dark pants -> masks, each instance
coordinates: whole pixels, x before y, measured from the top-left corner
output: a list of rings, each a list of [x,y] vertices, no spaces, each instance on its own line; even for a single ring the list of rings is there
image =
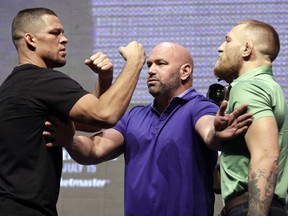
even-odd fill
[[[239,205],[232,208],[228,211],[226,212],[222,210],[223,211],[219,214],[222,216],[247,216],[248,210],[248,202],[246,202],[244,203]],[[275,201],[273,200],[271,204],[270,210],[268,216],[287,216],[287,215],[283,206],[279,201]]]

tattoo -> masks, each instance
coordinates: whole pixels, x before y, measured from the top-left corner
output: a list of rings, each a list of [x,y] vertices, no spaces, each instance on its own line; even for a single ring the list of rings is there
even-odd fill
[[[265,179],[265,174],[266,170],[264,169],[257,168],[259,169],[257,169],[258,173],[258,177],[261,178],[259,177],[264,177]]]
[[[257,169],[257,173],[255,172],[251,172],[248,185],[249,183],[249,208],[248,215],[258,216],[262,216],[268,214],[273,197],[277,181],[278,169],[278,162],[276,159],[273,163],[273,167],[269,176],[266,177],[265,172],[266,174],[266,169]],[[260,177],[261,178],[263,182],[263,177],[266,181],[266,185],[264,189],[262,189],[263,190],[262,195],[264,192],[264,198],[265,199],[261,198],[261,188],[259,187],[258,182],[260,181]],[[250,169],[251,171],[251,166]]]
[[[265,197],[266,199],[273,198],[275,187],[277,182],[278,172],[278,162],[276,159],[273,164],[273,170],[272,168],[270,176],[267,179],[267,184],[265,188]]]
[[[254,172],[252,173],[251,174],[251,178],[249,180],[249,214],[251,211],[251,215],[259,215],[259,212],[257,213],[258,208],[259,204],[258,200],[256,199],[260,197],[260,189],[257,188],[258,179],[256,178],[257,174]]]

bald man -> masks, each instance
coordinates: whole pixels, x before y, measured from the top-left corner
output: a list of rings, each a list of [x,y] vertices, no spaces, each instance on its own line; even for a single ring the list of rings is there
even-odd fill
[[[224,80],[233,80],[229,98],[227,113],[233,112],[241,103],[249,103],[249,110],[253,115],[253,122],[250,126],[246,134],[223,144],[222,153],[220,161],[221,173],[221,185],[222,195],[225,206],[222,214],[232,216],[243,215],[256,216],[260,215],[279,216],[286,215],[283,206],[287,203],[288,179],[288,126],[287,107],[284,94],[281,88],[275,81],[272,70],[272,63],[276,58],[280,49],[279,37],[274,28],[270,24],[255,20],[246,20],[240,22],[227,33],[226,39],[218,49],[219,55],[219,60],[216,65],[214,71],[216,76]]]
[[[213,172],[217,159],[217,152],[212,150],[208,146],[212,148],[218,144],[220,139],[233,137],[247,130],[247,126],[251,120],[249,114],[241,115],[239,114],[246,111],[247,106],[243,106],[238,110],[229,115],[224,115],[225,106],[220,108],[220,113],[216,114],[219,108],[208,99],[196,92],[192,87],[193,59],[188,50],[179,44],[169,42],[165,42],[157,45],[151,52],[147,62],[148,69],[147,78],[147,84],[149,92],[154,98],[154,102],[146,106],[136,106],[126,113],[114,128],[105,130],[101,134],[91,137],[75,136],[72,144],[68,143],[65,147],[74,160],[83,164],[94,164],[114,158],[124,153],[125,157],[125,216],[145,215],[154,216],[182,216],[186,215],[201,216],[213,216],[214,206],[214,194],[212,185],[213,179]],[[243,124],[233,124],[237,121]],[[216,126],[226,126],[220,129]],[[234,126],[227,126],[227,122]],[[59,131],[60,135],[65,133]],[[221,125],[222,121],[226,123]]]

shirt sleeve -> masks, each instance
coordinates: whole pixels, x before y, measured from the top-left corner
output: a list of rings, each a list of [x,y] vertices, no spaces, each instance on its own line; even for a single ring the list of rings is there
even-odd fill
[[[76,102],[83,96],[89,93],[89,92],[85,90],[74,80],[68,76],[58,71],[46,71],[41,74],[34,82],[34,86],[37,91],[34,91],[35,99],[40,101],[43,106],[50,110],[54,114],[58,114],[57,117],[67,119],[70,111]]]
[[[113,128],[119,132],[123,135],[124,138],[125,136],[127,125],[127,123],[130,117],[129,117],[131,110],[130,111],[126,111],[125,113]],[[132,110],[134,109],[133,107]]]
[[[269,92],[270,87],[261,82],[255,80],[252,82],[243,82],[239,83],[232,87],[231,91],[230,92],[228,110],[227,108],[228,113],[230,113],[238,107],[244,104],[248,104],[248,112],[252,112],[253,114],[253,118],[254,120],[258,119],[262,117],[274,116],[272,108],[273,107],[271,103],[271,95]]]
[[[191,110],[193,117],[193,124],[195,128],[195,125],[200,118],[206,115],[211,115],[215,116],[217,112],[219,109],[219,107],[214,103],[210,100],[204,97],[200,97],[195,103],[194,107],[191,108]]]

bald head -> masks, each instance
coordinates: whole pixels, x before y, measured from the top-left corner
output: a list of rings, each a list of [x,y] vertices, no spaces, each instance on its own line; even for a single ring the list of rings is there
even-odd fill
[[[149,57],[147,61],[148,70],[147,83],[150,94],[155,97],[156,100],[163,99],[167,102],[172,98],[180,94],[192,86],[193,79],[192,78],[193,64],[193,60],[191,55],[189,51],[184,47],[176,43],[168,42],[162,42],[154,47],[150,53]]]
[[[155,46],[150,53],[148,61],[154,61],[151,59],[156,59],[156,58],[165,60],[168,63],[174,66],[175,68],[188,67],[187,71],[188,70],[190,70],[189,75],[186,81],[191,81],[191,86],[192,84],[192,80],[193,66],[193,59],[188,49],[181,45],[177,43],[171,42],[162,42]]]
[[[160,43],[153,48],[150,54],[150,56],[154,54],[152,53],[162,53],[159,55],[164,56],[169,56],[169,58],[172,58],[179,63],[179,65],[185,64],[187,63],[191,65],[193,70],[193,59],[190,53],[186,48],[179,44],[171,42],[164,42]]]

